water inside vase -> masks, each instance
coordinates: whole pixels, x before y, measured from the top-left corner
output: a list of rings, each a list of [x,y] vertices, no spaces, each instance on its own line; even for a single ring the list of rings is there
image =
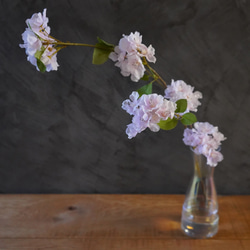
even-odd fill
[[[182,229],[188,236],[196,238],[207,238],[211,237],[217,233],[218,231],[218,224],[219,220],[218,211],[217,209],[212,209],[210,208],[215,206],[212,203],[212,201],[206,201],[206,205],[204,203],[202,207],[200,204],[192,204],[192,205],[184,203],[182,213],[182,218],[181,223]]]

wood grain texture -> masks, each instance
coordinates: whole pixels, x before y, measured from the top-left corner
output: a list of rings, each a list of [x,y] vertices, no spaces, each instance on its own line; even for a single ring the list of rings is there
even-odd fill
[[[0,246],[2,250],[44,250],[48,249],[69,250],[167,250],[213,250],[250,250],[250,240],[220,240],[210,239],[204,240],[182,239],[169,239],[161,238],[157,239],[135,238],[110,238],[102,238],[92,239],[88,238],[80,239],[1,239]]]
[[[220,215],[219,233],[212,239],[198,240],[191,239],[182,233],[180,226],[181,211],[184,195],[0,195],[0,249],[97,249],[106,250],[113,249],[191,249],[212,249],[216,250],[229,249],[250,249],[250,196],[227,196],[219,197]]]

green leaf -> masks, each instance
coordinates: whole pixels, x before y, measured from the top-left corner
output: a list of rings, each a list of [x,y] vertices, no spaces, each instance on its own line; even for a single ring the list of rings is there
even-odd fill
[[[35,55],[34,55],[36,59],[41,59],[41,57],[45,50],[45,47],[43,46],[42,45],[41,50],[36,51]]]
[[[145,85],[137,90],[137,92],[138,92],[140,97],[144,94],[148,95],[152,93],[152,83],[148,83],[150,84]]]
[[[37,59],[37,66],[41,72],[45,72],[46,71],[46,67],[40,59]]]
[[[144,74],[144,75],[140,80],[148,81],[150,76],[148,74]]]
[[[114,51],[114,45],[110,44],[103,40],[98,37],[98,39],[97,37],[98,43],[96,44],[96,48],[94,48],[92,63],[98,65],[105,63],[108,59],[109,58],[109,54]]]
[[[98,42],[100,45],[104,45],[111,48],[114,48],[114,45],[107,42],[98,37],[97,38]]]
[[[197,120],[196,116],[192,113],[187,113],[183,115],[181,119],[182,124],[185,125],[191,125],[197,121]]]
[[[165,130],[169,130],[173,129],[177,126],[178,122],[178,119],[174,118],[172,119],[168,118],[167,120],[161,120],[158,124],[161,129]]]
[[[177,101],[176,100],[177,108],[175,111],[175,113],[182,113],[186,111],[187,107],[187,100],[185,99],[181,99]]]
[[[94,51],[93,56],[92,63],[96,65],[99,65],[104,63],[108,60],[110,52],[106,53],[108,52],[102,50],[98,48],[95,48]]]

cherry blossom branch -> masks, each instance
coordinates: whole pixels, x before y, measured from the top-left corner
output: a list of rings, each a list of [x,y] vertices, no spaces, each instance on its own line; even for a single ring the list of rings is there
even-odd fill
[[[202,98],[202,94],[198,91],[193,92],[195,88],[181,80],[176,81],[172,80],[171,85],[167,85],[165,81],[148,63],[156,63],[155,50],[151,45],[147,46],[142,43],[142,35],[137,31],[128,35],[123,35],[116,47],[97,37],[98,42],[94,45],[90,44],[80,43],[63,42],[51,36],[46,15],[46,9],[41,13],[34,13],[31,18],[25,21],[28,27],[22,35],[24,44],[20,44],[20,48],[25,48],[28,60],[41,72],[57,70],[58,66],[57,59],[57,53],[62,49],[68,46],[81,46],[94,48],[92,64],[102,64],[109,59],[115,61],[115,66],[119,67],[123,76],[130,77],[133,82],[138,82],[139,80],[152,81],[130,94],[130,99],[125,100],[122,105],[123,109],[133,116],[132,123],[127,126],[126,132],[129,139],[133,138],[147,128],[154,132],[161,130],[170,130],[176,127],[179,121],[185,126],[183,142],[194,149],[195,154],[204,154],[207,158],[207,164],[214,167],[223,159],[223,155],[217,150],[222,141],[226,139],[223,134],[218,131],[218,128],[206,122],[197,122],[197,118],[192,112],[197,112],[197,107],[202,104],[198,100]],[[164,88],[164,95],[159,95],[152,92],[152,85],[155,81]]]
[[[161,84],[164,88],[167,88],[167,84],[163,79],[156,71],[157,70],[155,70],[147,63],[146,65],[150,71],[151,72],[152,72],[154,78],[156,78],[156,81]]]
[[[82,46],[86,47],[97,48],[103,50],[109,51],[111,52],[114,50],[110,48],[110,49],[102,47],[102,46],[95,45],[91,44],[79,43],[63,42],[59,41],[58,42],[44,43],[45,44],[58,45],[62,45],[66,47],[67,46]]]

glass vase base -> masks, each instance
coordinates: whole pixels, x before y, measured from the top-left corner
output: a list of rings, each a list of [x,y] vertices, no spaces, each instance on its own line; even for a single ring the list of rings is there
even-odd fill
[[[214,236],[218,231],[218,224],[219,218],[218,218],[212,223],[198,223],[188,220],[182,219],[181,223],[181,227],[185,234],[190,237],[194,238],[198,238],[200,239],[205,238],[209,238]]]

